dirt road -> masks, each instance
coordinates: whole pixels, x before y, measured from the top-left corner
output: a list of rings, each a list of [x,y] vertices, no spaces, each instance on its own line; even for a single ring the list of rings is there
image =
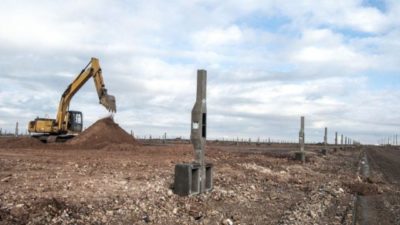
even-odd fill
[[[358,225],[373,225],[377,224],[388,225],[396,225],[400,224],[400,150],[392,147],[365,147],[366,160],[365,160],[368,165],[369,170],[367,173],[369,183],[377,184],[379,187],[378,192],[367,195],[358,197],[357,218]]]

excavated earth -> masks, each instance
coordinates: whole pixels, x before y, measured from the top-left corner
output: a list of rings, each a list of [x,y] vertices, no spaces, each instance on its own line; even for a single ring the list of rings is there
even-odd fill
[[[96,122],[76,137],[68,141],[65,146],[66,148],[71,147],[82,149],[99,149],[112,146],[130,145],[133,146],[138,145],[134,138],[115,123],[111,117],[106,117]]]
[[[193,148],[189,144],[173,142],[164,143],[135,140],[111,120],[105,119],[96,123],[70,142],[61,144],[44,144],[28,138],[0,138],[0,224],[352,224],[355,193],[362,192],[364,188],[359,186],[371,184],[359,179],[357,175],[360,149],[330,150],[326,156],[317,153],[321,146],[307,146],[307,161],[304,165],[292,159],[293,153],[298,147],[294,145],[233,143],[213,142],[208,143],[206,153],[207,160],[214,164],[214,190],[208,193],[190,197],[181,197],[173,195],[174,164],[193,161]],[[378,189],[378,193],[388,193],[392,190],[388,187]]]

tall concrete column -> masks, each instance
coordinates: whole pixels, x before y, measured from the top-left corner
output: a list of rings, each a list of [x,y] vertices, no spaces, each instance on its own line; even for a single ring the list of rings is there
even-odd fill
[[[205,155],[206,133],[207,116],[206,97],[206,92],[207,74],[206,70],[197,70],[197,90],[196,101],[192,111],[191,136],[191,140],[194,147],[195,155],[195,162],[200,165],[200,191],[201,193],[205,191],[205,184],[206,184],[205,180],[206,176],[204,156]]]
[[[304,128],[305,120],[304,116],[301,116],[301,125],[299,133],[299,137],[300,151],[303,152],[304,152],[305,136]]]
[[[348,139],[349,138],[345,137],[345,145],[349,144],[348,143]]]
[[[344,136],[345,135],[341,134],[341,145],[345,144],[344,143]]]
[[[299,135],[299,139],[300,151],[296,152],[295,153],[295,159],[301,161],[303,162],[301,163],[305,163],[306,160],[304,148],[305,148],[305,136],[304,127],[305,121],[304,116],[301,116],[301,121]]]
[[[18,122],[16,122],[15,132],[15,136],[18,136],[19,131]]]
[[[338,132],[335,132],[335,145],[338,145]]]
[[[324,134],[324,143],[325,147],[327,146],[327,142],[328,136],[327,138],[328,133],[328,129],[329,128],[325,127]]]

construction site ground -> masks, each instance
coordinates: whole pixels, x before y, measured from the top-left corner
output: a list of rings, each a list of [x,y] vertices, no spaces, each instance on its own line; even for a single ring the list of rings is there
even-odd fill
[[[395,185],[386,181],[385,171],[380,179],[364,179],[359,176],[360,158],[363,152],[361,148],[350,148],[333,150],[335,146],[330,146],[327,156],[319,153],[322,146],[316,145],[306,145],[307,160],[304,164],[293,159],[294,152],[298,150],[298,146],[294,144],[262,144],[209,142],[206,149],[206,159],[214,164],[214,188],[211,192],[195,196],[179,197],[173,193],[174,168],[177,163],[193,161],[193,147],[188,143],[149,141],[145,142],[133,141],[126,138],[124,142],[105,145],[97,145],[91,149],[86,139],[77,144],[63,143],[43,144],[27,137],[20,138],[0,138],[0,224],[353,224],[354,214],[354,208],[357,196],[390,196],[392,206],[399,203]]]
[[[378,192],[371,192],[370,194],[362,196],[358,196],[357,206],[356,211],[358,224],[363,225],[388,224],[400,225],[400,149],[389,146],[379,148],[367,147],[363,148],[364,161],[362,161],[364,165],[364,172],[363,179],[368,182],[379,186]]]

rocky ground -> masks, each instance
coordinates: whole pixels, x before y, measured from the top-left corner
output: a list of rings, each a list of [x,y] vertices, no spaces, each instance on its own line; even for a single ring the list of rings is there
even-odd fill
[[[291,155],[296,146],[245,146],[208,145],[207,150],[207,159],[214,164],[214,190],[210,193],[189,197],[180,197],[173,194],[174,164],[192,161],[192,148],[190,144],[136,145],[117,146],[114,150],[111,145],[100,149],[62,149],[54,144],[40,147],[0,148],[0,224],[351,224],[354,194],[359,151],[355,149],[331,151],[325,157],[312,150],[308,153],[308,162],[304,164],[294,161]]]
[[[265,144],[225,142],[209,142],[205,153],[208,161],[214,164],[214,188],[211,192],[192,197],[179,197],[173,193],[174,168],[177,163],[191,162],[193,158],[193,149],[191,145],[182,140],[164,143],[156,140],[143,142],[135,140],[110,119],[106,118],[97,122],[76,138],[66,143],[43,143],[33,138],[0,138],[0,224],[227,224],[352,224],[354,218],[356,196],[370,196],[393,193],[392,185],[382,185],[360,175],[360,161],[365,153],[359,148],[340,149],[330,145],[327,156],[319,153],[322,146],[316,145],[306,145],[307,160],[304,164],[293,159],[294,152],[298,149],[298,145],[284,144]]]

